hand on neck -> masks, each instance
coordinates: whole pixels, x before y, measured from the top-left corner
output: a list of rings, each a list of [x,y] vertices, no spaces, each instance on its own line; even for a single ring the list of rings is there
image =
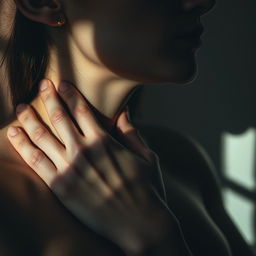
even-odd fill
[[[76,53],[73,49],[69,49],[71,58],[67,58],[67,56],[54,50],[51,53],[48,68],[46,72],[45,77],[53,81],[53,83],[57,89],[61,81],[65,80],[73,84],[87,100],[92,111],[104,129],[110,133],[115,133],[115,124],[118,116],[125,106],[129,98],[139,86],[137,82],[123,79],[114,74],[109,70],[89,61],[81,56],[81,54]],[[44,105],[38,95],[31,103],[31,104],[43,120],[56,136],[57,136],[55,129],[51,124]]]
[[[139,86],[139,82],[126,79],[119,76],[99,62],[97,63],[89,57],[82,53],[71,39],[70,42],[67,38],[63,39],[64,45],[60,45],[57,47],[51,46],[49,54],[49,60],[45,76],[45,78],[51,79],[57,89],[60,83],[60,82],[64,80],[74,85],[87,100],[88,101],[92,111],[104,129],[110,133],[115,133],[115,124],[118,116],[125,106],[129,98],[136,90]],[[41,119],[48,127],[58,137],[57,133],[50,121],[44,105],[39,95],[32,100],[31,104]],[[19,126],[19,122],[16,120],[9,125],[15,125]]]

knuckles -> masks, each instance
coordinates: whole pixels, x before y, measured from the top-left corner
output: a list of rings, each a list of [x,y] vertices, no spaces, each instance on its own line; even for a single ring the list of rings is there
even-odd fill
[[[67,151],[67,157],[69,161],[73,161],[79,158],[79,157],[83,157],[84,153],[85,155],[86,148],[85,144],[78,139],[76,139],[72,141],[67,148],[66,153]]]
[[[108,143],[109,139],[110,139],[107,133],[105,132],[100,128],[96,129],[95,128],[92,132],[94,139],[103,144]]]
[[[50,120],[52,123],[52,124],[56,125],[64,120],[66,116],[66,112],[65,114],[64,110],[60,109],[56,109],[56,111],[55,109],[52,115],[51,114]]]
[[[18,119],[21,123],[25,123],[33,114],[32,109],[31,111],[30,107],[28,107],[20,113],[16,113]]]
[[[17,148],[20,150],[22,150],[22,147],[27,143],[27,139],[26,138],[22,136],[18,141],[17,144]]]
[[[69,89],[68,87],[65,91],[60,92],[61,95],[64,95],[62,96],[68,99],[72,98],[77,96],[77,91],[76,93],[75,89],[70,86],[69,85]]]
[[[51,98],[52,94],[53,93],[49,92],[47,93],[41,95],[43,96],[41,96],[44,102],[46,102]]]
[[[35,129],[32,136],[32,140],[37,143],[38,143],[43,139],[45,138],[47,133],[45,129],[41,127],[39,127]]]
[[[78,179],[75,175],[74,172],[76,170],[69,170],[65,172],[65,173],[58,176],[56,178],[49,187],[62,199],[67,200],[71,198],[75,195],[76,187],[77,189]]]
[[[37,168],[38,166],[43,160],[45,156],[43,152],[39,150],[35,150],[32,154],[30,158],[30,164],[31,164],[33,168]]]
[[[76,106],[74,110],[75,114],[80,115],[84,115],[88,114],[90,110],[89,111],[89,107],[83,104],[80,104]]]
[[[31,115],[31,113],[29,112],[25,112],[27,113],[22,113],[21,116],[20,114],[18,119],[23,123],[24,123],[29,120],[29,119]]]
[[[92,185],[95,184],[97,184],[100,178],[99,175],[95,169],[89,169],[91,170],[86,170],[85,175],[84,173],[86,181],[87,182]]]

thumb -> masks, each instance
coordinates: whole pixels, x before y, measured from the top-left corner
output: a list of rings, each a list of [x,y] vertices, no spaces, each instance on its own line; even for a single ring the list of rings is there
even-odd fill
[[[129,110],[128,105],[120,114],[117,119],[117,121],[116,126],[119,133],[122,137],[125,143],[128,148],[136,153],[140,156],[141,156],[148,161],[151,161],[152,153],[148,146],[141,136],[137,128],[134,127],[131,122],[129,116]]]

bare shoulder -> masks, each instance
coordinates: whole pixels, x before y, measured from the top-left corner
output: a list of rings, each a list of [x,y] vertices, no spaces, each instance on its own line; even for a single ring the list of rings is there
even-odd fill
[[[206,151],[200,143],[188,134],[162,126],[146,125],[137,125],[138,128],[142,136],[150,148],[157,153],[160,159],[161,166],[163,166],[163,169],[171,175],[181,175],[188,177],[188,176],[192,177],[194,182],[198,185],[202,195],[206,197],[205,203],[207,207],[211,207],[210,203],[215,204],[218,200],[218,204],[222,202],[220,191],[220,182],[218,178],[214,164]]]
[[[61,203],[44,182],[29,168],[20,167],[16,162],[9,162],[2,158],[0,161],[0,240],[0,255],[6,256],[27,255],[40,255],[45,256],[54,255],[58,256],[67,255],[114,255],[123,255],[119,248],[86,226],[82,225]]]
[[[4,161],[1,158],[0,163],[0,203],[1,207],[0,214],[0,255],[7,255],[5,256],[17,255],[23,251],[23,248],[28,247],[28,241],[33,241],[33,235],[29,227],[30,221],[26,213],[27,206],[31,203],[30,201],[31,195],[34,193],[32,180],[21,171],[19,170],[18,166],[14,167],[12,163]]]
[[[224,206],[222,197],[220,184],[215,167],[210,157],[202,145],[191,136],[187,134],[164,127],[139,125],[141,126],[137,126],[142,136],[146,141],[150,148],[156,152],[160,159],[160,163],[164,170],[171,178],[165,181],[167,186],[172,186],[171,180],[179,175],[179,181],[185,186],[187,186],[186,178],[199,189],[200,195],[200,201],[205,209],[209,217],[218,227],[223,233],[230,246],[231,254],[233,256],[238,256],[243,255],[250,256],[254,255],[251,249],[227,213]],[[194,190],[188,190],[193,193],[194,193]]]

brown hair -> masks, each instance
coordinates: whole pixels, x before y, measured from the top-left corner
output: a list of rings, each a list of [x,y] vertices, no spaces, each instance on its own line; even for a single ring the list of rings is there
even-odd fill
[[[29,103],[36,95],[38,89],[36,85],[44,76],[48,60],[48,39],[47,32],[43,24],[37,23],[28,19],[17,10],[15,16],[12,30],[3,61],[6,61],[7,69],[8,71],[11,99],[13,107],[16,107],[19,103],[24,102]]]

